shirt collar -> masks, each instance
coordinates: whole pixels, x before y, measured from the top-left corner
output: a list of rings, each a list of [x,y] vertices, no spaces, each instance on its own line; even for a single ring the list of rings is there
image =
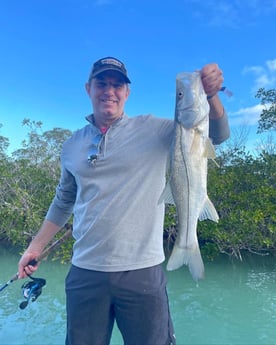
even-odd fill
[[[126,113],[122,113],[124,114],[118,119],[112,123],[111,127],[114,127],[119,125],[125,122],[128,118],[127,114]],[[93,112],[92,114],[89,115],[84,118],[92,125],[97,128],[95,125],[94,116]]]

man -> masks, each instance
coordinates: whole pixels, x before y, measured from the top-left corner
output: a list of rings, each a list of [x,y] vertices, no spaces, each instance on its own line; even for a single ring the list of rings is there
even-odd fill
[[[55,196],[40,230],[29,246],[19,262],[19,273],[20,279],[33,272],[38,268],[27,264],[39,256],[48,243],[74,213],[73,235],[75,239],[71,268],[66,280],[67,310],[67,345],[102,345],[109,344],[115,319],[126,345],[161,345],[176,344],[169,309],[166,288],[166,279],[161,265],[164,260],[163,245],[163,233],[164,205],[158,202],[165,185],[167,161],[173,134],[173,120],[157,118],[150,115],[128,118],[123,109],[130,93],[129,85],[130,81],[124,63],[112,57],[106,57],[95,62],[85,87],[93,107],[93,114],[87,117],[89,124],[77,132],[64,144],[61,156],[62,172]],[[229,136],[229,128],[226,114],[217,94],[223,83],[222,72],[216,64],[208,64],[201,71],[202,81],[210,106],[210,135],[215,144],[219,144]]]

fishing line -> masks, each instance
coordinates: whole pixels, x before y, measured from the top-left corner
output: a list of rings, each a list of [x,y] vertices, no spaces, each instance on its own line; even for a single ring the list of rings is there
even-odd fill
[[[218,90],[221,92],[222,92],[229,97],[232,97],[233,96],[233,92],[230,90],[225,86],[222,87]],[[208,96],[207,97],[208,100],[212,98],[212,97],[216,95],[216,93],[213,94]]]
[[[233,96],[233,92],[226,87],[224,86],[225,87],[221,87],[220,91],[224,93],[229,97],[232,97]]]

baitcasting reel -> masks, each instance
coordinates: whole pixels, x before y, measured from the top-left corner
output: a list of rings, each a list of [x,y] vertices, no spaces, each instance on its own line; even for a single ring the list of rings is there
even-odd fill
[[[46,280],[42,278],[35,278],[29,275],[29,277],[33,280],[24,283],[21,288],[22,288],[23,297],[27,300],[22,302],[21,302],[19,306],[20,309],[25,309],[30,301],[33,302],[39,297],[42,292],[42,287],[46,285]]]

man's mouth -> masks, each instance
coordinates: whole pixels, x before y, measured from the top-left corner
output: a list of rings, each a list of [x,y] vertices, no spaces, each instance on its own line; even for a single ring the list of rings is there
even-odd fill
[[[100,101],[106,104],[113,104],[117,102],[116,100],[110,99],[103,99]]]

